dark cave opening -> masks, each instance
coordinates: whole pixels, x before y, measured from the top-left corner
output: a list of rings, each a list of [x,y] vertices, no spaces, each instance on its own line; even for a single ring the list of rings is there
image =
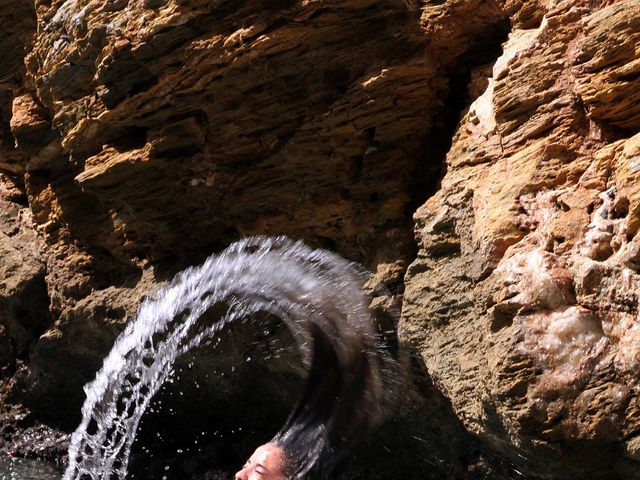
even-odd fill
[[[410,189],[411,200],[409,206],[409,216],[429,198],[436,193],[446,172],[446,157],[452,145],[453,138],[461,120],[469,106],[486,87],[486,81],[484,87],[477,85],[473,78],[473,73],[479,71],[481,78],[483,68],[488,69],[487,81],[490,74],[490,67],[502,53],[502,45],[506,40],[511,28],[509,20],[504,18],[479,31],[476,37],[470,42],[470,46],[455,59],[447,69],[445,74],[448,80],[448,88],[441,112],[434,116],[434,127],[424,136],[421,159],[417,163]]]

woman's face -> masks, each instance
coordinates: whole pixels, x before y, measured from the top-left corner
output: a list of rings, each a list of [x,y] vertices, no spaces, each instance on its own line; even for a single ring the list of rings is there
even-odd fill
[[[286,480],[282,470],[283,468],[285,455],[282,449],[274,443],[268,443],[258,447],[240,471],[235,474],[235,480]]]

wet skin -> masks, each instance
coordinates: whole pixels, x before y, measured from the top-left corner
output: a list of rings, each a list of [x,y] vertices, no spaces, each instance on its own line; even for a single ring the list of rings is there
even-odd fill
[[[268,443],[258,447],[240,471],[235,474],[234,480],[286,480],[282,470],[284,459],[284,452],[280,447],[272,443]]]

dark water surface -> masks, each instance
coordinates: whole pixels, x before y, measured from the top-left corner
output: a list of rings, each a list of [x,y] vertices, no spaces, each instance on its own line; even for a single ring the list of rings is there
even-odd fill
[[[59,480],[63,475],[58,471],[55,466],[42,460],[32,459],[16,458],[0,455],[0,480]]]

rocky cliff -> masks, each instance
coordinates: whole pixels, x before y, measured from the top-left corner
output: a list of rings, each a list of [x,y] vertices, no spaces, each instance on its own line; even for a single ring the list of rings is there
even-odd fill
[[[586,477],[606,477],[637,478],[640,442],[638,289],[640,183],[638,178],[640,111],[638,96],[640,3],[633,1],[613,2],[549,2],[536,24],[514,26],[499,58],[492,64],[486,89],[470,105],[461,120],[446,160],[447,170],[440,189],[415,214],[419,254],[408,270],[401,336],[421,352],[429,373],[467,427],[491,442],[514,447],[513,454],[529,457],[529,462],[542,463],[551,471],[575,467]]]
[[[447,417],[468,458],[462,460],[446,449],[439,453],[460,467],[450,475],[474,476],[474,440],[466,439],[463,427],[496,453],[530,475],[639,478],[640,446],[638,276],[640,269],[640,184],[635,178],[640,170],[640,4],[635,0],[608,1],[464,0],[227,1],[165,0],[54,1],[0,0],[0,373],[4,423],[18,415],[58,427],[73,428],[83,396],[82,389],[141,298],[181,268],[197,262],[236,239],[251,234],[286,234],[363,263],[375,273],[370,287],[385,286],[404,302],[397,337],[414,354],[417,387],[407,422],[427,430],[437,427],[425,419]],[[419,434],[446,444],[447,434],[423,431]],[[387,300],[379,296],[374,307],[383,312]]]

